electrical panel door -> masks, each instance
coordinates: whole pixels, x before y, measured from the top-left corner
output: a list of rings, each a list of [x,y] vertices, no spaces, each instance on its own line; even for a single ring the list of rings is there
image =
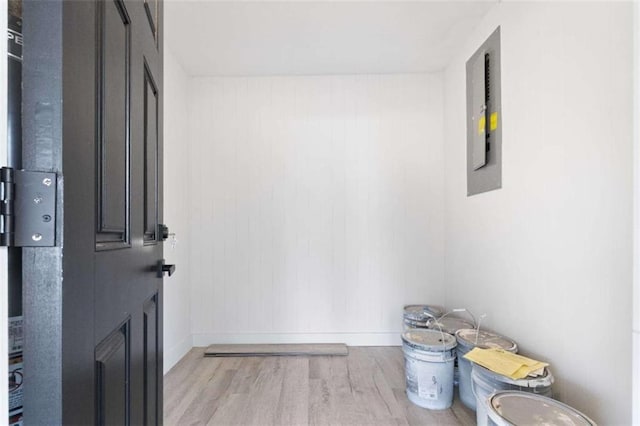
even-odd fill
[[[498,27],[484,43],[477,50],[466,63],[466,76],[467,89],[466,93],[467,107],[467,192],[469,196],[501,188],[502,184],[501,174],[502,166],[501,86],[500,79],[500,28]]]

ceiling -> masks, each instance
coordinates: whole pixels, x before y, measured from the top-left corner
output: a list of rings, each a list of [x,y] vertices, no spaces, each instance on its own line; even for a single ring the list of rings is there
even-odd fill
[[[252,2],[186,1],[173,0],[165,3],[165,43],[190,75],[288,75],[431,72],[444,68],[452,55],[465,40],[478,22],[497,1],[356,2],[300,1],[277,2],[265,1]]]

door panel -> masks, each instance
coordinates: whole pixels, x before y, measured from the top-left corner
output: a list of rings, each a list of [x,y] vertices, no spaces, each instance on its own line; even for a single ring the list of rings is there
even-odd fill
[[[105,242],[128,244],[129,200],[130,104],[130,91],[131,63],[130,59],[131,41],[131,24],[126,6],[123,2],[117,0],[98,2],[98,15],[97,38],[100,44],[98,56],[98,125],[99,159],[98,182],[99,182],[97,247],[102,248],[114,247]]]
[[[144,240],[146,244],[155,243],[157,238],[158,226],[158,166],[157,162],[158,158],[158,115],[159,111],[158,106],[158,92],[151,72],[145,62],[144,77],[144,110],[145,114],[144,121],[144,137],[145,145],[144,174],[144,216],[145,220],[144,227]]]
[[[129,339],[129,323],[128,321],[112,333],[96,348],[96,393],[97,397],[96,420],[96,425],[130,425],[130,410],[128,397],[129,393],[130,356]]]
[[[159,351],[159,344],[158,333],[159,327],[157,303],[158,298],[155,294],[146,304],[144,310],[144,370],[145,374],[144,379],[144,425],[154,425],[158,424],[158,414],[157,410],[159,394],[158,393],[158,376],[161,372],[158,355]]]

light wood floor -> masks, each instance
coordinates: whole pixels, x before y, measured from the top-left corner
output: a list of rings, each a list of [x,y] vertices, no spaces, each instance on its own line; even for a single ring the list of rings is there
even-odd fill
[[[165,376],[164,391],[164,425],[410,425],[475,425],[475,413],[467,409],[457,399],[450,410],[432,411],[418,407],[409,402],[405,394],[404,362],[401,347],[350,347],[348,356],[203,358],[204,348],[194,348]]]

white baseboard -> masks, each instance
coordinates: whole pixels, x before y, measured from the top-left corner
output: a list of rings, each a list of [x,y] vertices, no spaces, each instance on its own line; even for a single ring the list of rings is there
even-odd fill
[[[194,346],[193,343],[192,336],[187,336],[181,341],[177,344],[172,347],[165,350],[163,356],[163,374],[165,374]]]
[[[383,333],[197,333],[193,335],[193,345],[197,347],[207,346],[211,344],[264,344],[269,343],[273,344],[284,343],[343,343],[349,346],[401,346],[402,342],[400,336],[401,332],[385,332]]]

